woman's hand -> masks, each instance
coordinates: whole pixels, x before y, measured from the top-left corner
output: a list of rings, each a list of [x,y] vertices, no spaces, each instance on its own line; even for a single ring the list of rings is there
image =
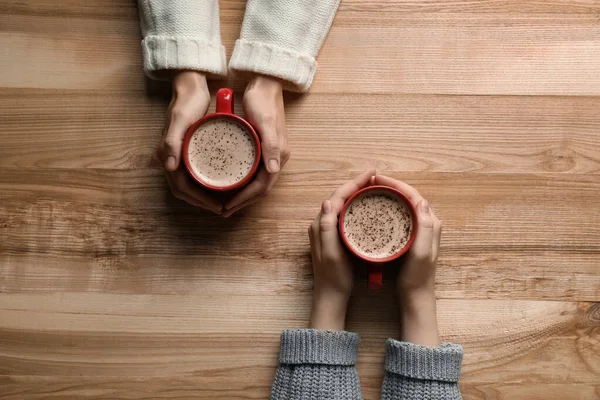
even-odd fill
[[[375,178],[375,184],[390,186],[404,193],[416,207],[418,226],[417,236],[410,250],[401,262],[397,280],[397,292],[400,304],[402,322],[401,336],[404,341],[431,346],[439,346],[440,340],[437,325],[435,289],[435,279],[437,259],[440,245],[441,233],[441,223],[431,209],[428,202],[421,196],[417,190],[405,183],[380,175]]]
[[[222,206],[219,201],[195,184],[188,175],[181,159],[183,142],[186,131],[191,125],[206,114],[210,103],[210,94],[208,89],[205,74],[194,71],[179,71],[174,73],[172,98],[168,110],[167,120],[164,132],[164,139],[159,150],[163,160],[168,183],[174,196],[192,205],[199,207],[221,214]]]
[[[256,130],[261,139],[263,166],[253,181],[232,198],[225,206],[223,216],[228,217],[239,210],[252,204],[268,194],[278,179],[281,170],[291,156],[287,141],[282,83],[277,79],[265,76],[257,75],[249,83],[246,89],[243,100],[245,117]]]
[[[313,303],[309,327],[314,329],[331,330],[344,330],[346,309],[354,281],[351,261],[340,239],[338,231],[338,217],[346,200],[355,192],[369,185],[375,170],[370,169],[337,189],[329,199],[323,202],[320,213],[311,224],[308,230],[311,248],[314,278],[314,286]]]

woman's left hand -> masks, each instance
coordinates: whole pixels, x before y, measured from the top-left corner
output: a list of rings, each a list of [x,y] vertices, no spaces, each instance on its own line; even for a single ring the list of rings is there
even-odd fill
[[[338,188],[329,199],[323,202],[320,213],[311,224],[308,231],[310,240],[314,279],[314,286],[313,303],[309,327],[314,329],[333,330],[343,330],[345,320],[347,304],[351,294],[354,280],[352,262],[340,238],[338,231],[338,218],[343,206],[349,197],[357,191],[369,185],[375,173],[375,169],[370,169]]]
[[[277,181],[281,170],[290,158],[290,152],[287,140],[282,82],[272,77],[257,75],[249,83],[246,89],[243,100],[245,117],[256,130],[261,140],[263,164],[254,180],[226,204],[222,215],[227,218],[239,210],[252,204],[268,194]]]

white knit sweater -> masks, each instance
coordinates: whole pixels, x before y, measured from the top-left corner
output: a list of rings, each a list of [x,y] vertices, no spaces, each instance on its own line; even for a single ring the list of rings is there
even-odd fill
[[[305,92],[311,85],[317,64],[315,58],[326,36],[335,15],[340,0],[248,0],[240,37],[236,42],[229,66],[233,71],[249,71],[277,77],[289,82],[288,89]],[[143,39],[144,70],[151,78],[160,79],[162,70],[189,69],[202,71],[215,75],[225,75],[227,71],[225,50],[221,42],[218,0],[139,0]]]

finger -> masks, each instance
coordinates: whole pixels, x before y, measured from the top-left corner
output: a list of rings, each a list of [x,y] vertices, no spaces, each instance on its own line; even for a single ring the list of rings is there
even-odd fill
[[[261,145],[263,161],[269,174],[279,173],[281,166],[281,149],[280,140],[277,129],[276,118],[267,118],[263,121],[258,123],[257,129],[261,139]]]
[[[321,259],[321,252],[320,229],[320,222],[322,214],[322,211],[320,211],[312,222],[310,226],[311,231],[312,233],[314,244],[315,255],[317,256],[317,259]]]
[[[181,195],[184,195],[194,199],[199,203],[193,204],[212,211],[218,214],[222,214],[222,206],[219,201],[211,196],[198,186],[192,183],[184,171],[179,169],[175,171],[167,174],[172,191],[177,192]],[[198,205],[200,204],[204,204],[204,206]]]
[[[333,212],[337,215],[341,210],[344,204],[352,194],[368,185],[372,176],[376,174],[375,168],[370,167],[369,169],[353,179],[347,182],[337,189],[334,192],[330,198]]]
[[[236,210],[240,208],[240,206],[250,200],[266,193],[273,187],[279,176],[279,174],[275,174],[269,175],[264,169],[260,169],[255,179],[251,182],[232,198],[225,206],[225,210]]]
[[[173,194],[176,198],[184,201],[193,206],[199,207],[205,209],[211,208],[205,203],[199,200],[195,199],[188,195],[180,191],[175,185],[171,178],[167,172],[166,176],[168,184]]]
[[[410,201],[415,205],[421,201],[423,197],[421,195],[416,189],[409,185],[405,183],[389,177],[381,175],[376,175],[375,180],[376,184],[390,187],[394,188],[398,190],[407,196]]]
[[[323,259],[334,260],[339,259],[340,252],[344,251],[341,245],[337,227],[338,222],[338,218],[332,207],[331,201],[325,200],[322,205],[321,216],[319,226],[319,230],[321,246],[321,254]]]
[[[308,227],[309,238],[311,247],[311,255],[313,262],[314,262],[320,259],[320,241],[318,232],[318,228],[315,232],[314,225],[314,220]]]
[[[175,197],[195,207],[196,207],[209,211],[213,212],[218,215],[220,215],[221,214],[210,207],[210,206],[182,192],[178,192],[176,196]]]
[[[286,136],[287,135],[282,135],[281,138],[280,145],[281,150],[280,154],[281,158],[280,163],[280,168],[283,168],[289,160],[291,156],[291,152],[288,143]]]
[[[168,171],[175,171],[179,166],[182,150],[183,141],[185,134],[191,123],[188,119],[180,115],[174,115],[171,119],[170,123],[167,129],[167,133],[164,140],[165,169]]]
[[[422,259],[426,258],[432,254],[432,247],[434,232],[434,223],[427,200],[423,199],[416,205],[418,225],[416,237],[410,251],[411,258]]]
[[[223,213],[223,216],[227,218],[234,214],[234,213],[239,211],[259,201],[261,198],[266,196],[269,192],[271,190],[272,184],[268,186],[266,190],[247,200],[231,209],[227,210]]]
[[[432,244],[433,248],[432,253],[432,259],[435,261],[438,257],[441,240],[442,226],[442,222],[437,218],[431,209],[431,214],[433,221],[434,225],[433,230],[433,240]]]
[[[261,196],[257,196],[248,200],[229,210],[225,210],[222,214],[223,218],[228,218],[232,216],[235,213],[259,201]]]
[[[175,101],[175,98],[173,98],[169,106],[166,119],[165,124],[162,130],[161,139],[160,144],[157,149],[157,155],[160,161],[164,164],[167,156],[165,149],[165,140],[169,126],[171,122],[171,110],[173,105]]]

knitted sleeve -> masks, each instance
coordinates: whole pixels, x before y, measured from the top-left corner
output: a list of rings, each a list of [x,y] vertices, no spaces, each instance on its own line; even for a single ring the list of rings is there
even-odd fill
[[[463,353],[462,347],[451,343],[444,343],[439,347],[435,348],[387,339],[386,348],[386,372],[382,388],[381,400],[458,400],[462,399],[457,383],[459,378]]]
[[[340,0],[248,0],[240,37],[236,43],[229,65],[232,70],[243,71],[250,71],[280,78],[288,82],[287,89],[303,92],[309,90],[317,65],[315,58],[328,32],[338,7]]]
[[[343,331],[324,331],[308,329],[282,331],[281,339],[280,362],[273,385],[270,400],[362,400],[361,390],[358,375],[355,368],[359,338],[357,334]]]
[[[149,77],[159,80],[171,74],[164,74],[164,70],[187,69],[202,71],[216,75],[225,75],[227,70],[225,50],[221,43],[218,0],[204,0],[200,1],[188,0],[138,0],[143,38],[142,42],[144,70]]]

